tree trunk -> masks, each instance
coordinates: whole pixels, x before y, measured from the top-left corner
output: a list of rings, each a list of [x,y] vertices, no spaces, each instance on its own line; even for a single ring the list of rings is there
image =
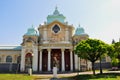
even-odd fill
[[[101,59],[101,55],[100,58],[100,74],[104,73],[102,71],[102,69]]]
[[[95,75],[95,73],[94,62],[92,62],[92,67],[93,75]]]

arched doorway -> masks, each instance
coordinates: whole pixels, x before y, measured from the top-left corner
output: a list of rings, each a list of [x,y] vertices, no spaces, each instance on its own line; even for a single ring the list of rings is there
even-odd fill
[[[32,68],[32,54],[31,53],[27,53],[25,56],[25,71],[28,71],[29,68]]]

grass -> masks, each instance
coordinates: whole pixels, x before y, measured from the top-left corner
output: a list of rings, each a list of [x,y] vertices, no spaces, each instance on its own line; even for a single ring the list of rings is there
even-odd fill
[[[75,76],[68,77],[66,76],[67,77],[62,77],[62,76],[59,78],[67,78],[68,79],[69,77],[69,80],[120,80],[120,73],[103,73],[102,75],[100,74],[96,74],[95,76],[91,74],[82,74]],[[27,74],[0,74],[0,80],[40,80],[48,78],[50,78],[50,76],[45,77],[39,76],[30,76]]]
[[[120,73],[106,73],[102,74],[96,74],[95,76],[91,74],[85,74],[72,77],[73,79],[78,80],[120,80]]]
[[[28,76],[27,74],[0,74],[0,80],[32,80],[32,76]]]

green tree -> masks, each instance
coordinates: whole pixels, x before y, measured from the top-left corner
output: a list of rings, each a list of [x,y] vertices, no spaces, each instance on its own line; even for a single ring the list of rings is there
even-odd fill
[[[95,70],[94,66],[95,60],[96,62],[99,58],[100,60],[100,58],[103,54],[107,52],[107,43],[106,45],[103,41],[95,39],[86,39],[88,40],[84,40],[80,42],[79,42],[75,49],[75,53],[80,57],[84,59],[85,59],[89,60],[92,64],[92,69],[94,76],[95,74]]]
[[[108,54],[112,60],[112,66],[116,66],[117,67],[120,63],[120,42],[117,42],[108,47]]]

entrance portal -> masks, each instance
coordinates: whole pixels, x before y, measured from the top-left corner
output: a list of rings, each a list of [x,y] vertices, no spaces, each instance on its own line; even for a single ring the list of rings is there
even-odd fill
[[[51,54],[51,68],[52,70],[54,66],[56,66],[59,72],[60,70],[61,72],[61,49],[52,49]]]
[[[25,72],[27,72],[29,68],[32,68],[32,54],[31,53],[27,53],[25,56]]]

